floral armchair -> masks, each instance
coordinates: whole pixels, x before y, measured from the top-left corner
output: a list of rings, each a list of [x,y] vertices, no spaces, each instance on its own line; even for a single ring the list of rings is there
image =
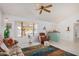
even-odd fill
[[[17,41],[12,39],[13,38],[8,38],[4,40],[5,43],[9,50],[9,54],[12,56],[16,55],[17,56],[24,56],[24,55],[20,47],[21,46],[19,46]]]

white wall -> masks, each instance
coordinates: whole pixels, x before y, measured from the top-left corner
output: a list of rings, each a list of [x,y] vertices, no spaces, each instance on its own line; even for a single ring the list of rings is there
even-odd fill
[[[70,17],[65,18],[63,21],[58,24],[52,22],[44,21],[41,20],[33,17],[31,18],[27,18],[19,17],[10,15],[6,15],[6,13],[3,18],[4,21],[5,21],[5,20],[7,17],[9,21],[8,22],[12,23],[11,36],[12,37],[19,41],[20,44],[22,48],[26,46],[28,42],[28,40],[25,36],[25,38],[17,38],[15,34],[16,34],[16,29],[15,31],[16,26],[15,21],[27,21],[34,22],[38,24],[38,33],[42,31],[43,27],[46,26],[47,31],[53,31],[55,27],[59,32],[60,30],[61,36],[61,41],[62,39],[65,40],[72,41],[73,43],[74,39],[74,35],[73,37],[74,31],[73,30],[74,22],[75,24],[77,19],[78,21],[79,17],[78,15],[74,15]],[[66,31],[68,26],[69,28],[70,26],[70,31],[68,32]],[[58,28],[57,29],[57,27],[58,27]],[[34,39],[33,38],[33,40],[34,40]],[[5,22],[4,22],[4,23],[5,23]]]
[[[62,39],[74,42],[75,38],[74,40],[74,23],[78,23],[75,21],[79,20],[79,16],[78,15],[74,15],[74,16],[69,17],[65,19],[63,20],[65,21],[60,22],[58,28],[59,26],[59,30],[61,34],[61,39]],[[68,26],[69,28],[70,26],[70,31],[66,31]]]
[[[74,35],[73,37],[74,32],[73,28],[75,22],[76,24],[76,20],[79,20],[79,16],[78,15],[74,15],[70,17],[68,17],[64,19],[63,20],[63,21],[58,24],[57,24],[53,22],[43,21],[39,19],[33,17],[29,18],[17,17],[18,16],[8,15],[5,14],[3,18],[4,21],[5,21],[5,20],[7,17],[9,21],[8,22],[12,23],[11,37],[12,37],[19,41],[19,42],[21,46],[21,47],[25,47],[28,42],[28,40],[25,36],[25,38],[19,38],[15,37],[16,35],[15,36],[16,32],[16,29],[15,31],[16,26],[15,21],[27,21],[34,22],[38,24],[38,33],[42,31],[43,27],[46,26],[47,31],[53,31],[56,26],[56,28],[59,32],[60,30],[61,36],[61,41],[62,39],[65,40],[72,41],[73,43],[74,39]],[[70,31],[68,32],[66,31],[68,26],[69,28],[70,26]],[[58,27],[58,28],[57,29],[57,27]],[[4,23],[5,23],[5,22],[4,22]]]
[[[73,34],[74,34],[73,28],[74,24],[74,22],[75,24],[77,19],[78,21],[79,17],[78,15],[76,15],[66,18],[61,22],[57,24],[52,22],[44,21],[41,20],[36,18],[36,20],[33,16],[33,18],[25,18],[14,16],[8,15],[4,15],[3,19],[4,18],[5,21],[5,18],[8,18],[9,22],[12,23],[11,37],[12,37],[19,41],[20,44],[22,48],[26,46],[28,42],[28,39],[26,37],[22,38],[17,38],[15,34],[16,34],[16,31],[15,30],[16,26],[15,21],[18,21],[16,20],[21,21],[27,21],[34,22],[38,24],[38,33],[42,31],[44,26],[46,26],[47,31],[52,31],[56,28],[59,32],[60,30],[61,36],[61,40],[64,39],[65,40],[72,41],[73,43],[74,39],[72,38],[74,38]],[[69,28],[70,26],[70,31],[68,32],[66,31],[68,26]],[[34,37],[33,41],[35,39]],[[37,35],[36,34],[36,36],[37,36]]]
[[[1,24],[2,20],[1,17],[2,15],[0,10],[0,33],[1,31]]]
[[[8,23],[12,23],[12,28],[10,33],[10,37],[12,37],[19,41],[19,45],[20,44],[22,48],[27,46],[28,40],[28,38],[24,37],[25,38],[20,38],[16,37],[16,33],[17,33],[16,29],[16,25],[15,21],[23,21],[32,22],[36,23],[38,27],[37,32],[38,30],[38,33],[43,31],[43,27],[46,26],[47,31],[49,31],[53,30],[53,22],[43,21],[39,19],[36,18],[36,19],[33,17],[29,18],[19,17],[11,15],[9,15],[5,14],[3,18],[4,22],[4,26],[6,22],[5,21],[7,17],[8,19],[7,18],[8,22]],[[35,38],[38,38],[38,34],[36,34],[34,38],[32,40],[36,41],[35,40],[35,39],[38,40]]]
[[[38,32],[41,32],[42,31],[44,26],[46,26],[47,31],[49,31],[53,30],[54,25],[53,27],[54,23],[52,22],[44,21],[33,17],[29,18],[19,17],[10,15],[6,15],[6,13],[3,18],[4,22],[4,26],[6,22],[7,21],[5,21],[7,17],[8,19],[7,18],[8,22],[8,23],[12,23],[14,27],[17,26],[15,24],[16,21],[23,21],[36,23],[38,26]],[[14,30],[13,33],[15,30],[14,28]],[[13,27],[12,28],[13,30]],[[14,26],[14,25],[15,25],[15,26]]]
[[[3,36],[2,32],[3,34],[3,14],[1,8],[0,10],[0,34]]]

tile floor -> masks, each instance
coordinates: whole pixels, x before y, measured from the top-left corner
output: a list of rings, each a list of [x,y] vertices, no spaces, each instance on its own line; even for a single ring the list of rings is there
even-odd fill
[[[59,42],[55,42],[51,41],[50,44],[54,46],[64,50],[68,52],[72,53],[76,55],[79,55],[79,41],[74,42],[76,41],[72,42],[65,40],[60,40]]]

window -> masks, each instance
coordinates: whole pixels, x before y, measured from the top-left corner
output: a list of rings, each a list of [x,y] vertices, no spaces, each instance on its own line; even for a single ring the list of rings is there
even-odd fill
[[[18,37],[22,37],[30,35],[34,36],[35,34],[36,32],[37,34],[37,24],[33,23],[26,22],[20,21],[18,21],[17,24],[17,35]]]

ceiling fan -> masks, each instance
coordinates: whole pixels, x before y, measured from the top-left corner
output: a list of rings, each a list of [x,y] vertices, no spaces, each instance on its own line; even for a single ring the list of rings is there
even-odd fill
[[[40,10],[39,14],[43,13],[41,12],[44,11],[45,11],[49,13],[52,11],[47,8],[49,8],[53,6],[52,4],[48,5],[45,5],[47,6],[41,5],[38,10]]]

